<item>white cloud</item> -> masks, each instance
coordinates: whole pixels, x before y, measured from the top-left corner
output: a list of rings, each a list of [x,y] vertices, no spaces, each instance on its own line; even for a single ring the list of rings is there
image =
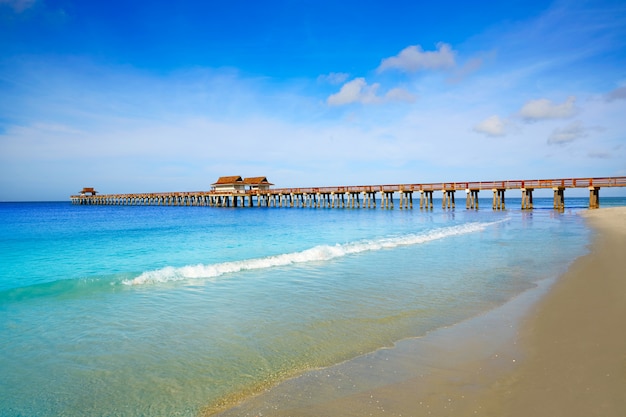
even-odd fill
[[[507,122],[496,115],[493,115],[475,126],[474,126],[473,130],[478,133],[484,134],[488,136],[495,137],[500,137],[506,135],[506,126]]]
[[[388,91],[385,96],[385,101],[398,101],[411,103],[416,101],[416,96],[404,89],[400,88],[395,88]]]
[[[586,129],[580,121],[574,121],[568,125],[563,128],[555,129],[549,137],[547,141],[548,145],[563,145],[574,141],[581,138],[588,136],[588,129]]]
[[[357,78],[350,81],[343,85],[338,93],[333,94],[327,98],[327,103],[334,106],[343,105],[358,102],[366,104],[376,102],[380,100],[376,95],[376,92],[380,85],[376,83],[372,85],[368,85],[364,78]]]
[[[333,106],[347,105],[351,103],[372,104],[376,104],[393,101],[414,102],[416,97],[406,90],[399,88],[390,89],[384,96],[378,96],[377,94],[380,84],[376,83],[368,85],[365,79],[361,77],[345,83],[341,88],[339,92],[329,96],[327,100],[327,104]]]
[[[606,100],[610,102],[615,100],[626,99],[626,86],[623,86],[611,91],[611,92],[607,93],[606,98]]]
[[[412,45],[402,50],[398,55],[384,59],[376,71],[381,72],[390,69],[399,69],[408,72],[416,72],[422,70],[448,69],[455,66],[455,53],[449,44],[443,43],[437,44],[437,51],[425,51],[418,45]]]
[[[331,72],[331,73],[318,76],[317,80],[320,82],[327,83],[335,85],[342,84],[348,79],[349,75],[348,73],[341,73]]]
[[[526,103],[522,108],[519,113],[520,116],[527,121],[533,121],[551,119],[557,119],[568,118],[574,115],[576,110],[575,105],[576,96],[570,96],[564,103],[558,104],[553,103],[551,100],[543,98],[543,99],[532,100]]]

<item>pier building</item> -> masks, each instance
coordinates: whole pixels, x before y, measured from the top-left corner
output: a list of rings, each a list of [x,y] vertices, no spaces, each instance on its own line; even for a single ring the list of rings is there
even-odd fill
[[[211,184],[213,191],[220,193],[237,193],[245,191],[245,185],[243,180],[241,176],[224,176],[219,178],[215,183]]]
[[[88,194],[92,196],[94,196],[98,193],[97,192],[93,187],[85,187],[80,191],[80,195],[82,196],[86,196]]]

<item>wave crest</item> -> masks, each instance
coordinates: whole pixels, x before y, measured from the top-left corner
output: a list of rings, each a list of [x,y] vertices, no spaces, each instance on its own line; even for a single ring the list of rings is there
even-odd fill
[[[491,223],[471,223],[438,229],[421,234],[412,234],[396,237],[384,238],[331,245],[320,245],[302,251],[264,257],[225,262],[206,265],[202,264],[179,267],[165,267],[160,269],[144,272],[135,278],[122,281],[126,285],[138,285],[197,279],[213,278],[228,274],[251,270],[264,269],[295,264],[326,261],[345,256],[365,252],[419,244],[448,237],[480,231],[491,225],[499,222]]]

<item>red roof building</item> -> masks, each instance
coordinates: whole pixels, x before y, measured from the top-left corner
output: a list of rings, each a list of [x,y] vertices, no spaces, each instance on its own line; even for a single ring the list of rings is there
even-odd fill
[[[250,177],[243,180],[244,184],[249,191],[258,190],[265,191],[263,190],[268,190],[271,185],[275,185],[268,181],[266,177]]]
[[[240,192],[245,191],[245,187],[244,182],[241,176],[224,176],[219,178],[216,182],[212,184],[213,190],[219,192]]]
[[[243,179],[241,176],[225,176],[219,178],[215,183],[211,184],[215,192],[224,192],[228,193],[261,190],[268,190],[270,186],[275,185],[268,181],[266,177],[251,177]]]

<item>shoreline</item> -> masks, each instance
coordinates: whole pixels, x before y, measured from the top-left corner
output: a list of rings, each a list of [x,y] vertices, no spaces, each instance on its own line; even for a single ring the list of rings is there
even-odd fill
[[[626,268],[626,206],[581,212],[595,232],[588,254],[576,259],[566,272],[557,278],[544,281],[498,308],[450,327],[437,330],[419,338],[400,341],[393,348],[383,349],[328,368],[310,371],[218,413],[203,413],[220,417],[265,415],[299,417],[326,415],[339,416],[439,415],[462,416],[468,415],[549,416],[557,415],[580,416],[622,416],[626,410],[626,399],[621,398],[626,390],[626,332],[621,331],[626,313],[626,279],[621,278]]]

